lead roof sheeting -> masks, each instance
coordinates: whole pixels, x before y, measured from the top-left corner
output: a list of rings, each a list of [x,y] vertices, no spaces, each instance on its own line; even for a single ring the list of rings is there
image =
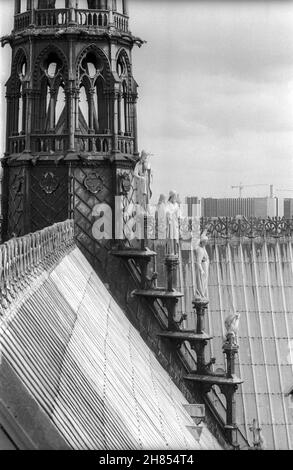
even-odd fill
[[[223,364],[222,346],[224,329],[224,320],[232,307],[241,313],[239,332],[239,353],[240,371],[245,382],[237,393],[237,415],[242,430],[252,443],[252,436],[248,428],[253,418],[259,419],[266,442],[266,447],[272,449],[293,449],[292,433],[293,419],[293,410],[289,408],[289,398],[285,395],[293,384],[293,252],[292,240],[270,242],[261,241],[232,244],[208,246],[210,261],[209,290],[209,304],[207,324],[214,338],[209,348],[217,359],[216,368]],[[280,426],[284,431],[281,439],[278,434]],[[186,305],[186,311],[190,311],[190,306]],[[192,324],[188,318],[187,325]]]
[[[182,405],[187,401],[122,312],[80,251],[76,248],[62,260],[44,283],[21,307],[9,324],[6,332],[2,339],[5,356],[24,384],[50,417],[69,444],[76,449],[182,449],[221,448],[205,426],[199,443],[195,441],[187,428],[194,423]]]

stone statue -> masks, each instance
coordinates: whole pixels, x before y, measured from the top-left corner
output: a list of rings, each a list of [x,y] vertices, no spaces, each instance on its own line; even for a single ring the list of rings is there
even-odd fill
[[[179,225],[180,209],[177,200],[177,193],[171,190],[169,193],[169,197],[168,201],[166,205],[166,210],[167,232],[167,254],[172,254],[176,255],[178,253],[179,235]]]
[[[262,433],[262,427],[261,429],[258,425],[257,427],[256,419],[253,419],[252,425],[249,428],[253,435],[253,445],[255,449],[261,450],[265,450],[266,445],[264,437]]]
[[[196,293],[195,300],[200,301],[208,301],[208,281],[209,263],[209,259],[208,254],[205,247],[208,241],[208,237],[207,237],[206,233],[202,233],[199,244],[195,250],[195,261]]]
[[[141,210],[146,213],[148,209],[148,205],[152,195],[151,187],[152,173],[150,165],[148,161],[149,154],[144,150],[143,150],[134,170],[134,188],[136,196],[136,204],[140,206]]]
[[[228,341],[236,345],[237,345],[238,332],[239,326],[240,314],[236,312],[237,313],[232,313],[225,319],[226,337],[227,341]]]
[[[157,229],[156,238],[160,240],[166,240],[167,232],[167,227],[166,210],[167,212],[166,203],[166,198],[164,194],[161,194],[159,198],[158,203],[156,209],[156,225]]]

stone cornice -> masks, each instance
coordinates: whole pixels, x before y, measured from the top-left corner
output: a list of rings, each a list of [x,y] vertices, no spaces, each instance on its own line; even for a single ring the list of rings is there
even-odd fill
[[[76,38],[80,39],[81,37],[93,39],[94,38],[108,40],[121,43],[122,42],[131,47],[136,44],[140,47],[146,42],[139,38],[132,35],[133,33],[119,32],[110,28],[107,30],[101,28],[89,29],[83,28],[79,26],[70,26],[62,29],[58,28],[52,28],[32,27],[20,32],[13,32],[9,35],[1,37],[1,44],[3,48],[7,43],[12,46],[16,43],[22,42],[23,40],[34,39],[56,39],[64,37],[69,37],[72,39]]]

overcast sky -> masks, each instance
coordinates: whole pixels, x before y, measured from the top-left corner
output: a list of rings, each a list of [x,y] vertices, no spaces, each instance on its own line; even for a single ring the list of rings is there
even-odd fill
[[[134,76],[139,85],[138,117],[139,121],[139,147],[153,152],[152,163],[154,171],[154,197],[171,189],[178,190],[182,197],[186,195],[213,196],[238,196],[238,190],[231,190],[231,185],[244,184],[274,184],[276,188],[293,189],[293,1],[249,1],[245,2],[231,1],[189,1],[129,0],[129,10],[132,33],[147,41],[141,49],[135,48],[133,56]],[[1,35],[9,33],[14,2],[10,0],[0,0],[1,12],[0,23]],[[0,55],[1,88],[8,77],[9,46],[5,46]],[[243,196],[268,195],[269,186],[245,188]],[[281,192],[280,196],[293,196],[293,192]]]

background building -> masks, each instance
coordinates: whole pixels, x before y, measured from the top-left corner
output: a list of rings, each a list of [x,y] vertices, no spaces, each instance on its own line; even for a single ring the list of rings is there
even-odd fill
[[[293,216],[293,198],[287,198],[285,199],[284,200],[284,217],[287,218],[292,218]]]
[[[201,202],[200,198],[191,196],[192,197],[187,196],[185,199],[185,203],[187,204],[188,208],[188,217],[192,217],[201,216]]]
[[[197,212],[195,215],[200,215],[204,217],[233,217],[241,215],[247,217],[282,217],[284,214],[284,204],[282,198],[268,197],[240,198],[208,198],[186,197],[186,203],[188,206],[188,215],[191,216],[192,212],[192,206],[195,205]],[[286,213],[291,210],[291,218],[293,211],[293,201],[291,204],[287,203]]]

